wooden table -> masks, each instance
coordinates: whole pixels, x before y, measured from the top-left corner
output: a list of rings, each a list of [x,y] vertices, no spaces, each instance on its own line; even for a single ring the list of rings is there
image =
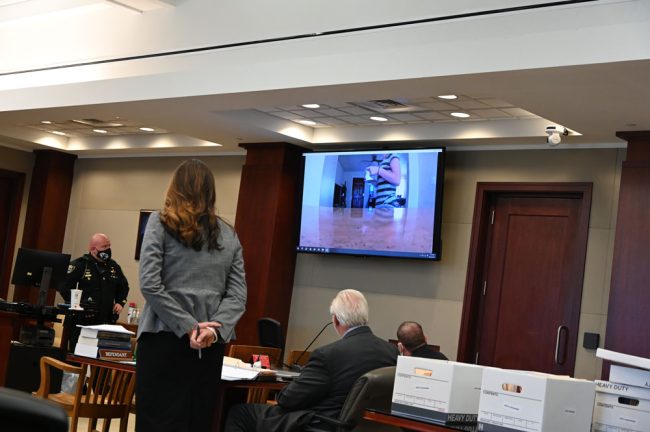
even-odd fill
[[[248,390],[252,388],[261,388],[271,390],[280,390],[289,382],[250,380],[252,381],[221,381],[217,394],[217,399],[215,403],[213,427],[213,432],[222,431],[229,408],[238,403],[245,403]],[[89,365],[101,366],[135,373],[136,365],[132,364],[73,355],[69,354],[65,359],[69,362]]]
[[[378,423],[394,426],[414,431],[423,432],[438,432],[461,431],[474,432],[478,430],[476,425],[439,425],[420,421],[394,415],[389,413],[376,410],[366,410],[363,417],[365,420]]]

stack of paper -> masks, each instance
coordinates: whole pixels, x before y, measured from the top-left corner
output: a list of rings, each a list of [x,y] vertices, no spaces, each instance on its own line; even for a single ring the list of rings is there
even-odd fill
[[[226,381],[247,380],[254,380],[260,378],[270,379],[275,380],[277,377],[275,370],[268,369],[264,369],[253,367],[249,364],[233,357],[224,356],[221,379]]]
[[[221,379],[227,381],[248,380],[252,380],[256,379],[260,372],[251,368],[247,368],[232,366],[224,364],[222,368]]]

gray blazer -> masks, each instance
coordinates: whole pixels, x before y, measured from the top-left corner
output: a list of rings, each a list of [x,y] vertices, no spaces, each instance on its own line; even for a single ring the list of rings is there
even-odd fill
[[[158,212],[153,212],[149,218],[142,243],[139,272],[140,288],[146,301],[139,320],[138,336],[144,332],[172,332],[180,338],[193,328],[197,322],[216,321],[222,324],[218,331],[222,339],[227,342],[234,337],[234,328],[238,320],[244,313],[247,293],[241,245],[233,228],[219,219],[220,234],[219,243],[224,249],[208,251],[206,246],[200,251],[186,247],[165,231]]]

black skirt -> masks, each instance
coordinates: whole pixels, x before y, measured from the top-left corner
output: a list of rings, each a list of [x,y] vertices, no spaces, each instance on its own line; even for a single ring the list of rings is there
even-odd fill
[[[210,348],[203,349],[199,360],[198,351],[190,348],[188,336],[180,338],[168,331],[158,333],[142,333],[138,339],[136,358],[136,432],[207,432],[211,430],[225,347],[225,344],[214,343]]]

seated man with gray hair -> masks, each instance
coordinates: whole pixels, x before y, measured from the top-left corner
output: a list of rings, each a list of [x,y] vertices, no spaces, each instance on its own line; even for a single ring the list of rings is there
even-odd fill
[[[330,305],[330,312],[334,328],[342,339],[317,349],[311,355],[300,376],[290,383],[278,394],[276,406],[259,404],[237,405],[230,411],[225,430],[229,432],[244,431],[285,432],[297,430],[308,431],[313,427],[319,430],[334,430],[332,427],[313,418],[314,413],[337,419],[348,393],[357,379],[367,372],[378,368],[395,365],[398,354],[396,347],[388,342],[373,335],[368,325],[368,307],[366,299],[361,292],[349,289],[339,292]]]

